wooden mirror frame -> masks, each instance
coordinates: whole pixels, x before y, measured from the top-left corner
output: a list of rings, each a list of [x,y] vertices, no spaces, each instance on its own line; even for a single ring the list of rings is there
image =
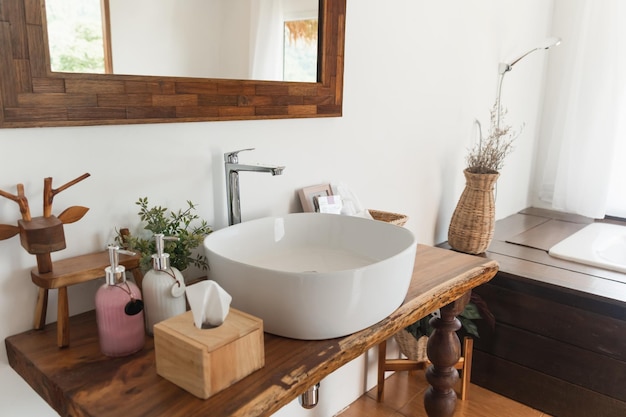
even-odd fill
[[[247,120],[291,118],[336,117],[342,116],[343,70],[346,0],[320,0],[320,35],[318,65],[319,81],[315,83],[189,78],[185,77],[135,76],[106,74],[76,74],[51,72],[44,16],[44,0],[0,0],[0,124],[1,128],[127,124],[204,121]]]

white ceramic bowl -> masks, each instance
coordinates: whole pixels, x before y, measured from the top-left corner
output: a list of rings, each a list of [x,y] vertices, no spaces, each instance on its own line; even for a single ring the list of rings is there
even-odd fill
[[[264,319],[264,331],[281,336],[299,339],[314,340],[341,337],[366,328],[385,318],[401,305],[406,295],[411,280],[417,243],[413,234],[407,229],[379,221],[339,215],[312,213],[296,213],[278,217],[270,217],[246,222],[213,232],[203,241],[210,268],[209,278],[219,283],[233,298],[232,307]]]

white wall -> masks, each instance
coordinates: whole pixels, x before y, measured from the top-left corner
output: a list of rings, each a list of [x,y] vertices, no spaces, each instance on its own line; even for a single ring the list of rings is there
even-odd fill
[[[243,220],[301,210],[295,191],[306,185],[345,181],[368,207],[410,215],[407,226],[424,245],[446,240],[448,222],[464,184],[463,173],[465,153],[471,142],[472,119],[479,118],[485,124],[495,97],[498,63],[522,52],[550,34],[552,1],[481,0],[431,1],[397,0],[392,3],[369,0],[348,1],[345,66],[344,111],[343,118],[33,129],[0,130],[0,145],[3,155],[0,188],[14,194],[16,183],[24,183],[34,216],[40,215],[43,177],[52,176],[56,187],[88,171],[92,176],[58,195],[54,201],[54,214],[73,204],[92,208],[81,221],[65,226],[68,248],[52,257],[57,259],[103,249],[119,226],[136,226],[136,199],[146,195],[152,203],[181,208],[189,198],[198,204],[199,213],[218,229],[226,225],[223,152],[254,146],[257,150],[240,156],[242,162],[263,162],[288,166],[282,176],[243,173],[241,177]],[[497,218],[504,217],[528,206],[529,177],[533,166],[534,140],[540,109],[544,53],[536,53],[515,67],[505,81],[502,99],[513,125],[527,124],[503,170],[497,188]],[[35,264],[34,256],[27,254],[16,237],[0,242],[4,268],[0,272],[0,336],[4,337],[30,329],[37,292],[28,272]],[[335,382],[322,383],[321,400],[333,402],[308,412],[295,406],[289,414],[327,417],[356,398],[374,379],[364,380],[364,370],[374,364],[362,360],[333,374],[344,389],[324,389]],[[93,294],[100,282],[70,288],[71,315],[92,308]],[[14,224],[20,215],[16,203],[0,198],[0,223]],[[49,321],[55,321],[56,300],[53,293],[48,312]],[[7,361],[2,344],[0,362]]]
[[[130,2],[123,0],[110,0],[110,20],[113,68],[115,74],[128,74],[226,78],[225,74],[232,74],[231,78],[248,78],[250,0],[230,0],[226,3],[222,0],[186,0],[182,2],[175,0],[159,0],[159,7],[153,7],[154,2],[150,0],[137,0]]]
[[[114,74],[128,74],[250,79],[252,52],[255,41],[252,30],[253,13],[259,13],[252,3],[260,0],[186,0],[182,2],[175,0],[159,0],[159,7],[153,7],[153,0],[110,0],[110,22],[113,70]],[[318,0],[285,0],[282,9],[289,17],[317,15]]]

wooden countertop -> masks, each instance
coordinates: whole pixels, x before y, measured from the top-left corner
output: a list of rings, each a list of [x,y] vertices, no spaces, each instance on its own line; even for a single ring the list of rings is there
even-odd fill
[[[556,286],[582,294],[590,298],[599,298],[606,302],[622,306],[626,301],[626,278],[624,274],[553,257],[548,254],[548,248],[594,221],[582,216],[535,208],[528,208],[496,222],[494,237],[487,252],[487,257],[498,261],[501,273],[522,280],[530,280],[539,285]]]
[[[418,245],[412,281],[405,301],[395,312],[380,322],[360,332],[341,338],[318,341],[301,341],[265,334],[265,366],[227,389],[206,400],[199,399],[157,375],[154,358],[153,340],[147,336],[145,349],[129,357],[113,359],[103,356],[99,350],[94,311],[70,318],[71,335],[70,348],[61,349],[56,347],[56,323],[49,324],[42,330],[32,330],[6,338],[7,353],[10,365],[62,416],[124,417],[145,416],[187,417],[197,415],[252,417],[271,415],[329,374],[426,314],[457,299],[471,289],[490,280],[498,271],[498,262],[486,258],[462,254],[439,248]]]

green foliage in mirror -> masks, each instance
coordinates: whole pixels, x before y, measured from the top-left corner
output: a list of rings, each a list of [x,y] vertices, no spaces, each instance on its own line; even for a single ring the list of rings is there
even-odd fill
[[[104,49],[99,0],[65,0],[61,1],[55,0],[46,0],[45,4],[48,29],[48,38],[50,50],[50,62],[52,71],[84,73],[104,73]]]

